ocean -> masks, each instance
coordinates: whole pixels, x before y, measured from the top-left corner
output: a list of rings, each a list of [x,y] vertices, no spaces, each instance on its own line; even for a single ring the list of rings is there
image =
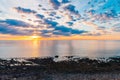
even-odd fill
[[[14,40],[1,40],[0,43],[0,58],[21,58],[25,57],[23,58],[40,57],[50,57],[48,56],[52,57],[57,55],[60,56],[71,56],[86,57],[90,58],[111,57],[120,56],[120,41],[118,40],[40,40],[42,41],[34,40],[22,40],[24,41],[20,40],[21,41],[17,40],[16,41]]]

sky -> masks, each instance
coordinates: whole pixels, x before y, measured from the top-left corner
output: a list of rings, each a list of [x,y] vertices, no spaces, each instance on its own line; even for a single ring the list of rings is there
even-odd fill
[[[37,35],[41,37],[53,38],[54,37],[59,37],[63,39],[64,36],[64,38],[83,39],[120,39],[119,34],[120,36],[120,0],[1,0],[0,3],[0,39],[10,39],[19,37],[19,38],[27,36]]]

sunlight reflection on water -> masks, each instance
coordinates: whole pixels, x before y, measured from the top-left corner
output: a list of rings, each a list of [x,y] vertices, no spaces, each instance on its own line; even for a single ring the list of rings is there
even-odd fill
[[[45,40],[45,41],[32,40],[30,41],[0,41],[0,56],[1,58],[5,57],[9,58],[14,57],[38,57],[53,56],[57,55],[62,56],[71,56],[88,57],[105,57],[120,56],[120,41],[111,41],[99,40],[101,41],[93,40],[53,40],[49,41]]]

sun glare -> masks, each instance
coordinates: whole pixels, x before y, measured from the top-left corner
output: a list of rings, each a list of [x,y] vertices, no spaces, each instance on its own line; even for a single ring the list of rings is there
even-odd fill
[[[38,39],[40,37],[38,36],[31,36],[33,40],[34,39]]]

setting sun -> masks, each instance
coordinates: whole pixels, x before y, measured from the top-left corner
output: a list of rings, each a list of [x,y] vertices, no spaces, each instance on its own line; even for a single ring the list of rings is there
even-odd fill
[[[35,35],[30,37],[33,39],[38,39],[40,37]]]

